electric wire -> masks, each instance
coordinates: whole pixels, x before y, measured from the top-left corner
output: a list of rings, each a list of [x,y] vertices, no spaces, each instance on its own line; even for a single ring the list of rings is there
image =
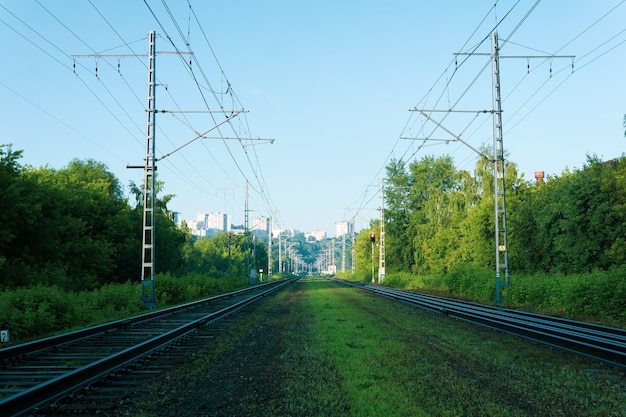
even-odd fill
[[[76,78],[81,82],[94,97],[107,111],[127,132],[134,140],[137,140],[136,136],[121,121],[108,105],[106,105],[98,95],[88,84],[82,77],[76,74],[73,68],[69,66],[37,43],[2,19],[0,19],[2,23],[33,46],[59,64],[64,68],[75,73]],[[62,53],[65,57],[70,56],[63,51],[41,34],[4,6],[0,4],[1,7],[48,44],[58,51]],[[107,92],[112,96],[110,90],[106,89]],[[85,66],[82,67],[89,71]]]
[[[217,195],[217,193],[208,190],[201,186],[176,165],[167,161],[165,164],[175,176],[194,188],[204,193],[212,195]],[[145,68],[147,67],[144,61],[138,58],[145,55],[135,52],[130,45],[135,42],[128,42],[123,38],[119,32],[104,15],[91,0],[89,2],[98,14],[123,43],[123,45],[129,48],[134,56],[142,63]],[[184,154],[178,156],[197,174],[198,178],[202,178],[208,185],[214,189],[217,187],[212,183],[192,164],[188,161]],[[167,133],[158,124],[157,127],[160,133],[172,146],[176,146]],[[166,92],[179,111],[180,107],[176,102],[169,89],[165,88]],[[158,86],[164,84],[159,82],[157,77],[157,79]],[[213,155],[211,155],[216,162],[218,162]],[[129,89],[133,90],[129,85]],[[139,97],[135,94],[137,98]]]
[[[240,144],[259,187],[258,191],[253,185],[249,185],[252,189],[260,194],[269,212],[274,211],[270,198],[265,191],[267,188],[256,152],[254,152],[257,164],[257,169],[254,165],[244,143],[239,139]],[[161,0],[175,26],[178,32],[180,37],[184,40],[188,50],[191,50],[189,41],[186,38],[181,28],[170,9],[166,1]],[[230,91],[235,101],[234,93],[232,86],[225,75],[224,71],[207,39],[204,31],[198,21],[198,25],[201,29],[208,45],[217,63],[222,75],[227,81],[228,86],[227,91]],[[199,62],[197,64],[205,81],[209,86],[209,90],[214,96],[214,98],[223,109],[223,104],[219,99],[215,90],[211,87],[207,77]],[[237,163],[225,140],[223,142],[228,149],[231,156],[238,167],[239,171],[250,184],[249,180]],[[197,20],[197,16],[190,3],[188,2],[191,16],[192,13]],[[240,138],[238,131],[229,123],[236,137]],[[194,75],[194,79],[200,92],[202,87]],[[173,41],[168,34],[168,38],[173,44]],[[247,117],[245,119],[247,126]],[[249,126],[247,131],[249,132]]]
[[[505,133],[508,134],[512,131],[519,125],[531,114],[536,110],[557,90],[572,76],[574,63],[576,64],[577,72],[625,42],[621,42],[594,59],[581,66],[579,62],[583,60],[588,56],[619,36],[626,31],[622,30],[597,46],[593,47],[592,50],[572,60],[572,72],[564,79],[560,82],[527,111],[523,116],[516,120],[515,117],[527,108],[529,104],[539,93],[544,91],[547,84],[551,81],[560,73],[568,69],[570,66],[565,66],[560,70],[552,72],[551,77],[544,80],[530,95],[521,105],[517,106],[515,111],[509,117],[509,122]],[[547,52],[512,42],[510,38],[514,32],[511,33],[504,43],[515,45],[545,54],[546,58],[536,66],[529,70],[509,92],[503,99],[503,103],[505,104],[522,83],[526,80],[527,75],[538,69],[552,57],[556,56],[560,52],[607,17],[616,10],[618,6],[622,5],[625,1],[623,0],[606,12],[553,53]],[[481,124],[476,129],[476,131],[480,128]]]
[[[88,0],[90,4],[97,13],[122,42],[123,46],[127,47],[143,66],[147,70],[147,66],[143,60],[138,58],[143,55],[135,52],[130,45],[135,42],[128,42],[123,38],[119,32],[96,6],[91,0]],[[208,194],[214,194],[198,184],[190,177],[183,172],[179,167],[174,164],[170,164],[166,163],[173,175],[194,188]],[[200,178],[204,179],[208,185],[214,188],[216,187],[203,175],[199,172],[197,168],[186,159],[184,155],[180,155],[180,158],[184,160],[187,165],[198,174]],[[173,146],[175,146],[174,142],[164,130],[157,123],[157,128],[162,136]],[[180,107],[179,107],[167,87],[165,90],[176,106],[180,111]],[[126,82],[127,85],[134,94],[138,102],[144,105],[135,93],[133,88]],[[159,81],[157,76],[157,81],[158,85],[163,85]]]
[[[105,152],[119,160],[121,162],[125,161],[118,155],[97,141],[88,136],[71,125],[47,110],[47,109],[41,106],[34,101],[25,96],[1,81],[0,80],[0,85],[31,105],[58,122],[81,137],[90,142]]]
[[[194,9],[189,1],[186,2],[189,10],[187,34],[185,34],[182,28],[176,20],[166,1],[162,0],[163,5],[171,19],[178,34],[184,41],[188,51],[191,51],[190,42],[192,16],[198,25],[210,50],[213,55],[226,84],[223,89],[215,90],[208,81],[207,73],[205,74],[199,62],[195,61],[195,65],[192,69],[190,65],[186,65],[187,69],[195,83],[198,90],[204,92],[208,91],[212,93],[214,100],[219,104],[220,108],[224,108],[224,97],[230,97],[233,102],[239,102],[237,97],[217,58],[213,49],[208,41],[208,37],[205,32]],[[233,124],[229,123],[230,127],[240,139],[239,142],[241,146],[248,164],[254,175],[245,174],[242,166],[237,165],[239,171],[247,181],[249,177],[255,181],[251,183],[251,188],[260,194],[267,208],[274,206],[271,196],[267,191],[267,184],[265,180],[256,148],[248,149],[242,138],[242,132],[236,128]],[[509,116],[509,123],[511,123],[507,128],[507,133],[515,128],[530,114],[534,111],[542,104],[569,79],[573,76],[570,74],[565,77],[553,88],[546,95],[546,88],[551,81],[549,79],[545,80],[515,112]],[[447,98],[448,103],[448,107],[455,108],[451,103],[450,92],[450,87],[455,80],[456,75],[467,59],[467,58],[452,70],[452,66],[454,62],[447,66],[435,83],[418,103],[425,103],[429,102],[434,98],[436,105]],[[575,60],[571,62],[576,64],[577,72],[596,62],[602,57],[618,48],[626,41],[622,40],[620,42],[619,37],[624,31],[621,31],[609,39]],[[401,160],[405,159],[407,155],[410,155],[409,160],[413,158],[417,153],[426,146],[423,142],[417,146],[413,143],[402,150],[400,146],[400,138],[398,136],[383,164],[376,174],[372,183],[376,183],[381,174],[390,159],[399,156]],[[116,112],[105,103],[94,89],[87,84],[90,84],[78,74],[75,75],[91,93],[115,119],[135,140],[141,143],[119,117],[115,117]],[[50,52],[50,48],[40,47],[44,43],[33,41],[6,22],[0,18],[1,22],[10,29],[17,33],[42,52],[69,70],[73,69],[66,65],[63,60],[56,57],[55,54]],[[560,48],[555,54],[562,50],[583,36],[588,30],[597,25],[607,16],[613,13],[625,1],[621,1],[584,30],[571,39]],[[502,46],[507,44],[521,46],[515,43],[510,40],[523,24],[541,1],[537,0],[526,13],[517,23],[513,30],[503,41]],[[471,41],[475,35],[480,29],[491,12],[496,10],[497,1],[466,41],[461,50],[465,50],[465,48]],[[526,76],[523,76],[517,83],[513,89],[508,91],[502,102],[505,103],[516,94],[520,87],[526,83]],[[35,2],[50,14],[55,20],[77,39],[83,41],[73,31],[45,7],[41,3],[39,0]],[[419,127],[419,132],[424,131],[424,124],[420,127],[415,123],[416,119],[412,113],[401,131],[404,132],[410,129]],[[89,2],[96,10],[123,42],[124,46],[128,46],[132,51],[132,46],[127,43],[107,20],[105,16],[99,12],[91,0]],[[241,129],[245,129],[249,132],[248,120],[245,113],[240,116],[243,120],[239,126]],[[112,92],[103,79],[97,79],[109,96],[113,96]],[[460,96],[455,96],[456,100],[454,105],[458,105],[465,94],[474,84],[470,84]],[[435,88],[443,81],[444,86],[438,98],[433,94]],[[360,200],[369,204],[376,196],[369,196],[367,191]],[[554,80],[565,71],[569,68],[564,67],[556,70],[553,74]],[[488,37],[470,47],[469,51],[476,51],[484,42]],[[224,145],[229,151],[232,161],[237,163],[235,155],[230,149],[230,146],[224,141]],[[54,47],[65,56],[68,56],[57,47],[35,31],[34,32],[42,39]],[[512,8],[499,21],[496,14],[496,29],[501,23],[508,16]],[[162,26],[161,28],[170,42],[178,52],[178,49],[173,41],[169,36]],[[472,132],[468,132],[470,138],[479,132],[480,125]],[[173,169],[178,169],[180,174],[183,168],[172,163]],[[204,141],[201,141],[203,147],[211,154],[209,147],[207,147]],[[129,87],[129,89],[135,93],[135,89],[131,89],[127,79],[122,77]],[[538,104],[533,104],[532,108],[528,109],[531,102],[536,103],[535,99],[539,99]],[[176,102],[170,91],[166,89],[173,102]],[[533,68],[533,71],[540,66],[545,64],[547,60]],[[135,128],[141,131],[144,130],[135,124]],[[130,120],[134,120],[127,112],[126,115]],[[615,44],[611,45],[609,43],[616,40],[619,41]],[[121,107],[121,103],[116,101],[116,106]],[[206,104],[208,109],[208,99],[204,98]],[[93,72],[85,67],[83,68],[93,74]],[[136,100],[141,101],[138,96],[135,94]],[[196,71],[201,76],[196,78]],[[0,5],[3,9],[8,10],[5,6]],[[529,111],[522,116],[525,109]],[[518,0],[513,7],[517,6],[519,2]],[[523,91],[523,94],[528,94],[528,91]],[[230,178],[232,182],[236,184],[234,179]],[[113,66],[106,60],[105,60],[108,65]],[[163,161],[168,165],[170,161]],[[157,20],[157,15],[152,14]],[[22,98],[28,101],[24,96]],[[377,187],[374,188],[379,192]],[[162,132],[164,136],[166,132]],[[89,46],[83,42],[84,45]],[[213,184],[210,185],[215,188]],[[479,76],[477,75],[474,80]],[[539,52],[543,51],[535,50]]]
[[[147,2],[148,1],[144,0],[144,3],[159,26],[170,43],[172,45],[179,56],[180,59],[182,59],[182,55],[180,50],[169,35],[163,24],[154,11]],[[183,65],[187,71],[191,76],[194,81],[207,109],[211,109],[206,98],[195,75],[187,65]],[[227,151],[235,165],[243,177],[246,178],[246,176],[233,154],[229,147],[225,144]],[[212,113],[210,116],[213,120],[216,125],[217,123]],[[192,58],[194,57],[194,54],[191,54]],[[230,179],[235,183],[235,180]],[[220,130],[218,127],[218,133]]]
[[[435,87],[447,74],[447,70],[455,63],[455,69],[451,76],[447,80],[442,92],[436,100],[434,107],[438,105],[456,74],[459,68],[463,66],[469,57],[469,54],[459,65],[454,58],[436,80],[432,87],[427,91],[418,104],[423,103],[430,95]],[[373,180],[370,184],[374,183],[379,177],[381,173],[395,153],[395,150],[403,134],[401,133],[393,146],[391,151],[375,175]],[[462,50],[466,47],[482,25],[497,5],[497,1],[488,11],[469,37],[466,40],[460,49]],[[521,0],[518,0],[507,12],[503,18],[498,21],[492,31],[496,29],[510,14],[514,10]],[[488,35],[483,38],[471,48],[471,53],[475,52],[489,37]],[[453,108],[463,97],[469,90],[471,86],[468,86],[452,107]],[[424,141],[418,148],[414,151],[409,160],[424,147]],[[410,115],[402,131],[406,131],[407,126],[411,123],[412,115]],[[410,148],[409,145],[399,159],[404,160]],[[477,75],[471,85],[478,79]],[[481,73],[486,69],[486,65],[481,71]],[[359,211],[353,217],[360,215]]]
[[[189,19],[192,14],[213,57],[223,77],[226,81],[228,86],[227,91],[231,91],[231,96],[239,102],[239,100],[235,92],[231,87],[231,85],[215,52],[202,25],[201,25],[197,15],[189,0],[187,2],[190,12]],[[259,171],[261,174],[261,178],[264,189],[267,190],[267,185],[263,176],[263,172],[260,168],[260,164],[256,151],[254,151],[257,161],[257,165],[259,165]],[[270,211],[276,211],[275,206],[271,198],[271,195],[265,193],[268,200]],[[243,114],[248,133],[250,131],[246,114]]]

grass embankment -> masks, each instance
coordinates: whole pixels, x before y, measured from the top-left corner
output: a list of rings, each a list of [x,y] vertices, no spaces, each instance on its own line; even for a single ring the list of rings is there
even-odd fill
[[[510,285],[503,290],[504,301],[503,306],[579,320],[593,322],[611,326],[626,328],[626,265],[603,271],[597,271],[581,274],[565,274],[559,273],[526,275],[514,274],[510,277]],[[458,265],[446,273],[430,275],[418,275],[401,272],[390,273],[385,277],[384,285],[398,288],[423,291],[445,296],[451,296],[489,304],[495,301],[495,271],[478,268],[468,265]],[[344,273],[336,275],[350,280],[349,274]],[[359,276],[360,281],[365,277]]]
[[[165,377],[137,397],[144,401],[125,413],[136,417],[176,415],[180,417],[249,415],[260,416],[385,416],[530,416],[626,416],[624,374],[601,366],[596,363],[509,336],[436,315],[325,280],[301,280],[276,296],[259,305],[234,328],[230,337],[217,337],[202,358]]]

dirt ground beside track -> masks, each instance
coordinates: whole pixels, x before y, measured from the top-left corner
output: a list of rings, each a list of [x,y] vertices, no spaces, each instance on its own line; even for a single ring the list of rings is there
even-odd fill
[[[119,409],[120,415],[129,416],[167,416],[188,417],[215,416],[259,416],[284,415],[286,394],[283,382],[288,376],[283,374],[280,363],[291,360],[282,342],[286,335],[293,337],[295,332],[304,331],[308,325],[298,321],[299,315],[290,313],[297,307],[298,292],[289,291],[280,303],[269,301],[252,307],[251,314],[241,318],[216,339],[208,342],[205,352],[198,355],[198,359],[180,368],[163,375],[136,393]]]

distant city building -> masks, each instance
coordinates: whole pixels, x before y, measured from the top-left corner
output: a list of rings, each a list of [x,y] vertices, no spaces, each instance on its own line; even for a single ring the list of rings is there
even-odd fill
[[[196,218],[196,220],[187,222],[193,236],[204,237],[209,237],[222,232],[226,232],[231,230],[231,215],[229,214],[218,212],[214,213],[211,212],[207,213],[199,213]]]
[[[297,229],[292,228],[290,229],[274,229],[273,232],[274,237],[280,236],[287,237],[295,237],[296,235],[302,233]]]
[[[317,240],[323,240],[327,238],[327,232],[322,230],[316,230],[318,229],[314,230],[311,233],[307,234],[307,239],[309,236]]]
[[[335,224],[336,230],[335,235],[336,237],[340,237],[347,234],[352,234],[353,230],[353,224],[352,222],[344,221],[340,221],[342,222],[338,222]]]
[[[231,216],[228,214],[219,212],[215,213],[207,213],[205,219],[206,229],[211,229],[221,231],[229,231],[231,228]]]
[[[245,229],[244,225],[232,225],[231,228],[231,232],[235,234],[243,234],[245,233]]]
[[[175,224],[180,227],[182,223],[182,219],[180,215],[180,212],[174,212],[171,212],[172,219]]]

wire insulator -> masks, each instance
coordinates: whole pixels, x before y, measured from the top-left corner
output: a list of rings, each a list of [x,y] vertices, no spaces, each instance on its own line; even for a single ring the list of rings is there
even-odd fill
[[[549,60],[549,64],[550,64],[549,70],[550,78],[552,78],[552,60]]]

